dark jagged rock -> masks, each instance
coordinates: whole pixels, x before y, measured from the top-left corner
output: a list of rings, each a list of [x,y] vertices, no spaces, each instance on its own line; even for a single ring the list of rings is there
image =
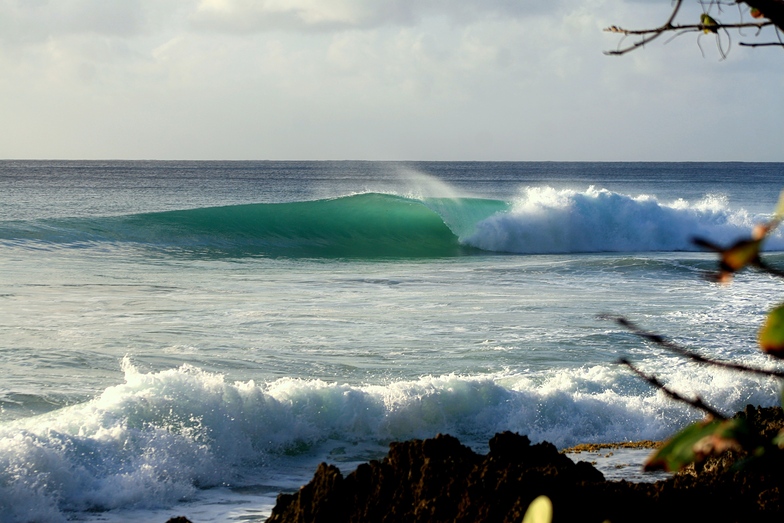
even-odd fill
[[[506,432],[492,438],[487,456],[478,455],[451,436],[440,435],[433,439],[393,443],[386,458],[361,465],[345,478],[335,466],[321,464],[312,481],[297,493],[280,495],[267,523],[437,523],[520,522],[530,502],[539,495],[548,495],[554,504],[554,522],[675,522],[682,521],[741,522],[784,522],[784,470],[775,456],[739,470],[722,465],[652,484],[605,481],[601,473],[587,462],[574,463],[548,442],[532,445],[528,437]],[[772,435],[784,425],[781,409],[747,409],[742,414],[764,433]]]

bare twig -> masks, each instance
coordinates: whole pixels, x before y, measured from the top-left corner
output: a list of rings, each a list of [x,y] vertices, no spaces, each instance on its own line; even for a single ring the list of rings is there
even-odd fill
[[[730,362],[721,361],[710,359],[688,350],[681,346],[657,334],[644,330],[624,317],[604,314],[599,316],[602,319],[614,321],[631,332],[660,346],[668,350],[697,362],[723,368],[769,377],[784,378],[784,371],[771,370],[758,368]]]
[[[784,271],[780,269],[771,266],[761,259],[756,261],[755,267],[761,271],[769,274],[775,276],[779,277],[784,278]],[[780,45],[784,46],[784,44],[775,44]]]
[[[703,31],[714,32],[720,29],[733,29],[752,28],[761,29],[775,24],[767,20],[766,22],[748,22],[729,24],[719,23],[715,25],[695,24],[685,24],[662,26],[657,28],[636,30],[625,29],[617,26],[612,26],[604,29],[604,31],[626,35],[646,35],[657,34],[670,31],[681,31],[690,32]],[[627,51],[611,51],[606,54],[621,54]]]
[[[693,30],[688,29],[681,31],[677,32],[674,34],[664,42],[665,45],[669,43],[673,40],[682,35],[691,32],[696,32]]]
[[[684,0],[676,0],[676,3],[670,16],[669,19],[649,36],[644,37],[633,45],[623,49],[619,49],[615,51],[611,51],[605,52],[605,54],[612,55],[621,55],[646,44],[657,38],[666,31],[672,30],[672,24]],[[619,32],[625,35],[634,34],[613,26],[613,27],[606,29],[611,32]],[[638,34],[649,34],[647,33],[635,33]]]
[[[698,396],[693,399],[688,398],[668,388],[655,377],[644,373],[633,365],[631,362],[624,358],[617,362],[630,368],[635,374],[654,387],[661,391],[669,397],[673,399],[687,404],[706,413],[716,419],[723,420],[729,419],[726,416],[708,405]]]
[[[741,42],[737,45],[748,47],[770,47],[768,46],[784,47],[784,43],[780,42],[757,43],[753,43]]]
[[[632,35],[642,37],[632,45],[621,47],[623,39],[619,42],[617,50],[608,51],[604,54],[613,55],[622,55],[643,46],[657,38],[662,34],[669,32],[675,33],[672,39],[688,32],[699,32],[718,34],[721,30],[729,37],[728,29],[738,29],[743,36],[742,28],[755,28],[758,34],[763,27],[773,26],[777,28],[784,28],[784,0],[740,0],[729,2],[697,0],[703,8],[703,16],[707,18],[706,23],[679,25],[673,24],[684,0],[675,0],[673,9],[667,21],[660,26],[654,28],[634,30],[620,27],[614,25],[605,29],[605,31],[620,34],[625,37]],[[740,23],[720,23],[708,16],[708,12],[715,6],[721,14],[723,6],[731,5],[737,5],[740,12]],[[743,22],[742,12],[739,7],[742,2],[764,12],[766,20],[758,22]],[[717,41],[722,59],[726,58],[726,52],[721,45],[721,41]],[[745,43],[740,45],[756,47],[760,44],[751,45]]]
[[[717,33],[716,41],[719,52],[722,58],[722,61],[726,59],[730,49],[731,49],[732,43],[731,36],[729,32],[726,28],[722,28],[722,29],[727,37],[728,41],[727,49],[725,52],[721,45],[721,40]]]

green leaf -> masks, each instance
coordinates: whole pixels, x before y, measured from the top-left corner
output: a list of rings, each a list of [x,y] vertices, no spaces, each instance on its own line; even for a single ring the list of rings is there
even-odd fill
[[[784,388],[783,386],[781,391],[780,398],[780,404],[784,409]]]
[[[784,219],[784,189],[780,194],[777,206],[774,212],[773,220],[777,222]]]
[[[723,252],[721,257],[722,264],[732,271],[736,272],[749,265],[756,263],[759,259],[759,253],[763,239],[757,239],[755,240],[743,240],[738,242]]]
[[[768,313],[765,321],[758,334],[758,341],[761,348],[766,353],[778,358],[784,358],[784,304],[780,304]]]
[[[784,429],[783,429],[773,438],[772,443],[780,448],[784,449]]]
[[[697,245],[719,253],[720,257],[718,273],[712,275],[710,279],[722,283],[729,283],[735,273],[750,265],[760,265],[760,250],[767,233],[773,225],[771,223],[758,225],[753,232],[753,237],[740,240],[727,248],[723,248],[707,240],[697,237],[693,238],[693,242]]]
[[[748,435],[748,428],[745,420],[739,418],[726,420],[706,420],[689,425],[671,438],[649,458],[644,467],[645,471],[660,470],[675,472],[692,463],[699,463],[711,455],[719,454],[730,449],[738,449],[742,447],[741,443]]]
[[[541,495],[532,501],[527,510],[521,523],[551,523],[553,514],[553,508],[551,500],[547,496]]]
[[[703,27],[704,32],[707,33],[711,32],[715,33],[717,32],[716,27],[718,24],[716,20],[706,13],[702,13],[700,19],[701,23]]]
[[[762,240],[771,232],[776,229],[784,218],[784,190],[780,194],[778,202],[770,221],[768,222],[758,224],[753,228],[752,237],[757,240]]]

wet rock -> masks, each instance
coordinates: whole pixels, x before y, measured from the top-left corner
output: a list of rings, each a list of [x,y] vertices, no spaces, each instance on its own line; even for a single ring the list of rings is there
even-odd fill
[[[653,484],[605,481],[601,473],[588,463],[572,461],[547,442],[532,445],[526,436],[506,432],[496,435],[490,442],[488,455],[478,455],[451,436],[440,435],[432,439],[393,443],[385,459],[364,464],[345,477],[335,466],[321,464],[312,481],[297,493],[280,495],[267,523],[391,523],[395,522],[434,523],[520,522],[529,503],[539,495],[547,495],[554,503],[554,522],[654,522],[703,521],[720,522],[751,521],[784,521],[784,469],[776,455],[739,470],[731,465],[737,457],[724,457],[708,470],[695,471]],[[742,414],[764,433],[773,434],[784,425],[781,409],[748,408]]]

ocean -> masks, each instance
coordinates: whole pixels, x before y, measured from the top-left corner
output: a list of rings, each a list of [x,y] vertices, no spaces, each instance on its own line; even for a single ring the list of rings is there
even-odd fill
[[[84,521],[149,522],[183,514],[195,522],[264,521],[280,491],[292,491],[309,481],[319,461],[334,463],[346,474],[361,462],[382,457],[391,441],[451,434],[481,453],[494,433],[509,430],[564,448],[574,444],[664,438],[701,414],[664,397],[616,362],[624,356],[683,394],[698,396],[728,414],[752,404],[774,406],[781,391],[777,381],[696,365],[646,342],[598,315],[618,314],[706,356],[775,368],[756,347],[756,332],[768,308],[784,298],[781,281],[747,270],[730,285],[713,284],[703,276],[716,267],[716,256],[694,247],[693,235],[725,245],[747,235],[754,224],[770,217],[784,183],[784,163],[621,163],[2,161],[0,165],[0,518],[0,523]],[[784,237],[779,231],[767,240],[765,255],[772,264],[784,265]]]

